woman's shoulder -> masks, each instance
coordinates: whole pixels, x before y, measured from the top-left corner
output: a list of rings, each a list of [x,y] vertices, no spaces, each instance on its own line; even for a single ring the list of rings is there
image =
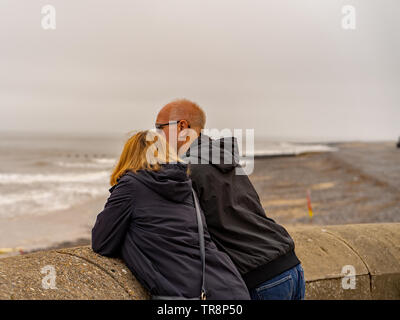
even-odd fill
[[[137,180],[132,172],[128,172],[124,174],[119,178],[117,180],[117,184],[116,184],[109,189],[110,192],[112,192],[116,189],[120,190],[125,189],[129,189],[133,188]]]
[[[127,171],[118,181],[118,183],[122,183],[124,184],[133,186],[137,184],[138,183],[140,183],[141,177],[144,174],[143,170],[139,170],[135,172],[129,171]]]

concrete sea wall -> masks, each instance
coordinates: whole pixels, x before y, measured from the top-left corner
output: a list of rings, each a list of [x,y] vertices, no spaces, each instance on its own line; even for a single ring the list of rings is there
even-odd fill
[[[389,223],[385,224],[360,224],[356,225],[293,227],[288,229],[296,244],[296,253],[302,262],[306,280],[306,299],[400,299],[400,223]],[[96,254],[88,247],[78,247],[66,249],[46,251],[0,259],[0,299],[148,299],[149,295],[136,280],[121,260],[102,257]]]

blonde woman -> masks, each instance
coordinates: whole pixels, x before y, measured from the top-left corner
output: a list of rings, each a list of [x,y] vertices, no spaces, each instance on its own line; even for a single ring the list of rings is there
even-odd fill
[[[202,278],[202,264],[198,224],[191,182],[187,175],[187,165],[183,163],[169,147],[162,135],[152,131],[141,131],[132,136],[126,143],[117,165],[112,173],[110,195],[103,210],[98,216],[92,232],[92,247],[95,252],[107,256],[120,256],[143,286],[148,289],[152,296],[163,297],[174,299],[197,299],[201,297],[209,299],[249,299],[249,293],[239,273],[228,256],[224,253],[219,251],[211,240],[205,224],[205,218],[201,212],[201,220],[203,224],[205,261],[204,284]]]

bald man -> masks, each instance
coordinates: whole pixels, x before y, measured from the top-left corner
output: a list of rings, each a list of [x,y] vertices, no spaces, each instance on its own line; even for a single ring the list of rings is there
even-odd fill
[[[205,112],[194,102],[184,99],[180,99],[167,104],[158,113],[156,121],[156,128],[162,130],[170,144],[177,150],[184,161],[190,163],[190,175],[193,187],[199,197],[201,207],[204,212],[209,233],[218,248],[228,254],[241,274],[249,290],[252,299],[259,300],[267,300],[304,299],[305,291],[304,272],[294,250],[294,243],[287,231],[273,220],[267,217],[255,189],[239,164],[238,148],[236,139],[232,137],[228,139],[214,140],[202,133],[206,120]]]

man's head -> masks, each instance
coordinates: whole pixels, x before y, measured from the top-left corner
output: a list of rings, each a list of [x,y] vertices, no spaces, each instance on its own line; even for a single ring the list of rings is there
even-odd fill
[[[204,111],[195,103],[186,99],[179,99],[171,102],[164,106],[158,113],[156,121],[156,126],[158,129],[162,129],[168,142],[172,145],[176,145],[178,151],[182,145],[190,139],[190,135],[192,139],[194,135],[198,136],[205,125],[206,119]]]

